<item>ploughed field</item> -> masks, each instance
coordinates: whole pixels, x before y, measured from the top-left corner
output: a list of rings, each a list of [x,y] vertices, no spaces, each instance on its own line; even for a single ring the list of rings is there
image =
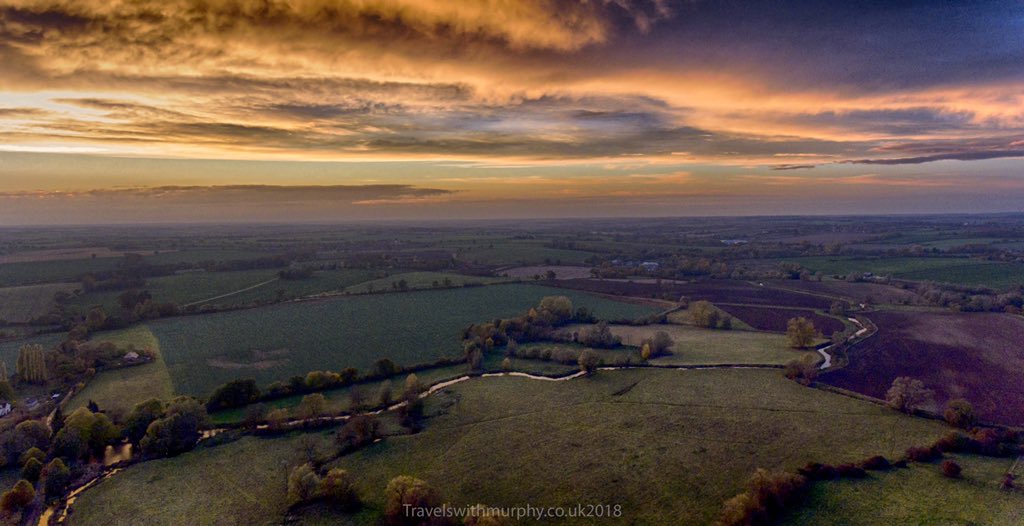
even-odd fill
[[[585,306],[604,319],[633,319],[654,313],[656,308],[611,300],[593,295],[531,285],[510,284],[479,287],[346,297],[327,300],[295,302],[259,308],[162,319],[144,325],[155,338],[177,393],[199,396],[209,395],[215,388],[233,379],[251,378],[264,385],[315,370],[339,370],[352,366],[366,373],[378,359],[387,358],[400,365],[407,366],[434,362],[441,358],[461,356],[461,331],[470,324],[520,314],[536,304],[543,296],[562,294],[571,297],[575,306]]]
[[[834,332],[843,330],[844,324],[839,320],[830,316],[820,314],[811,310],[756,306],[750,305],[723,305],[719,308],[757,330],[780,332],[786,331],[789,320],[796,317],[803,317],[812,321],[815,328],[827,337]]]
[[[867,315],[878,327],[878,333],[849,350],[850,365],[820,377],[828,383],[882,399],[895,377],[908,376],[922,380],[927,387],[935,391],[935,408],[940,409],[949,399],[964,398],[970,401],[983,420],[1010,425],[1024,425],[1024,383],[1021,372],[1024,368],[1024,319],[1007,314],[990,314],[906,311],[882,311]]]
[[[513,377],[475,378],[449,387],[427,399],[425,429],[417,434],[391,437],[334,461],[352,474],[365,508],[358,516],[336,515],[323,523],[375,524],[382,512],[385,485],[394,476],[406,474],[428,481],[452,504],[571,506],[579,504],[619,505],[631,524],[709,524],[718,514],[722,501],[741,491],[749,475],[758,467],[793,470],[811,461],[835,463],[860,460],[876,454],[897,457],[909,446],[932,442],[945,428],[938,422],[909,417],[870,403],[797,385],[775,370],[728,369],[708,370],[635,369],[620,371],[600,371],[593,377],[554,383]],[[307,434],[268,439],[253,437],[131,467],[80,495],[68,522],[75,526],[98,524],[280,524],[284,517],[287,472]],[[316,433],[324,448],[330,447],[331,435]],[[566,524],[589,524],[592,519],[577,520]]]
[[[578,290],[617,295],[666,298],[675,300],[684,295],[691,301],[704,300],[717,304],[738,304],[771,305],[811,309],[828,309],[832,302],[830,298],[786,290],[782,290],[743,281],[727,280],[713,280],[688,283],[675,281],[636,281],[585,279],[557,280],[556,286]]]

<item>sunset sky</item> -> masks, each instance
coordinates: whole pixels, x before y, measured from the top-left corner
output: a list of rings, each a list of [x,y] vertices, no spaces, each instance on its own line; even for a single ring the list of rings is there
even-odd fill
[[[671,0],[0,0],[0,225],[42,223],[121,223],[187,221],[321,221],[359,219],[1024,211],[1024,2],[915,2],[901,1],[791,2]]]

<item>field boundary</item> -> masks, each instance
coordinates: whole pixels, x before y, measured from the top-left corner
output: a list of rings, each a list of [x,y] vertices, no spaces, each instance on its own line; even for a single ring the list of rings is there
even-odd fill
[[[272,279],[264,281],[248,287],[210,298],[189,303],[180,307],[185,308],[210,302],[246,292],[266,285],[277,281],[281,278],[272,278]]]

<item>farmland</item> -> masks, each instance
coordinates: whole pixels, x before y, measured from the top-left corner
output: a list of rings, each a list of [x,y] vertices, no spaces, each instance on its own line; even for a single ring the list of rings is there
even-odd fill
[[[507,280],[503,278],[473,276],[469,276],[451,273],[433,272],[409,272],[407,273],[398,273],[382,278],[371,280],[348,286],[345,291],[351,293],[366,293],[376,291],[396,290],[400,282],[404,281],[408,289],[427,289],[443,287],[459,287],[467,284],[474,285],[499,283]]]
[[[1017,263],[995,262],[965,258],[947,258],[882,257],[878,258],[817,257],[788,259],[813,271],[820,271],[829,275],[841,275],[870,272],[876,275],[912,280],[933,281],[990,287],[998,289],[1003,289],[1024,280],[1024,264]]]
[[[831,303],[830,299],[819,296],[761,286],[749,282],[728,280],[703,281],[690,283],[668,281],[652,282],[650,280],[634,281],[585,279],[557,280],[557,286],[578,290],[618,295],[675,299],[684,296],[690,301],[705,300],[717,304],[731,304],[775,305],[798,308],[827,309]]]
[[[672,325],[631,326],[614,325],[611,328],[613,334],[621,337],[624,345],[639,346],[642,339],[650,337],[657,331],[666,331],[675,342],[672,348],[672,354],[651,360],[652,364],[677,365],[763,364],[784,364],[806,354],[789,348],[785,336],[781,335],[735,330],[730,331],[706,329],[687,326]],[[585,326],[576,325],[565,328],[565,332],[580,332]],[[816,357],[815,353],[808,354]]]
[[[968,399],[984,419],[1011,425],[1024,425],[1024,385],[1020,380],[1020,372],[1024,367],[1024,348],[1019,344],[1024,338],[1024,319],[1004,314],[962,314],[942,312],[882,311],[867,315],[879,328],[878,333],[849,351],[850,365],[822,377],[827,383],[881,398],[897,376],[909,376],[922,380],[928,388],[935,390],[936,409],[948,400],[962,397]]]
[[[481,287],[348,297],[326,300],[289,303],[260,308],[160,320],[146,324],[157,339],[178,393],[202,396],[233,378],[253,378],[263,384],[316,370],[338,370],[351,366],[366,371],[379,358],[388,358],[401,365],[415,365],[461,354],[460,333],[470,323],[519,314],[537,303],[542,296],[566,292],[541,286],[512,284]],[[586,306],[605,319],[634,318],[653,312],[653,308],[615,301],[580,293],[567,293],[576,305]]]
[[[354,474],[361,497],[368,503],[365,519],[372,522],[382,506],[382,489],[393,475],[409,474],[431,482],[451,503],[502,505],[530,504],[547,506],[597,502],[619,503],[635,524],[707,523],[716,515],[722,500],[737,492],[755,466],[793,468],[812,460],[857,460],[873,454],[894,455],[909,445],[929,440],[942,431],[937,423],[914,419],[859,401],[797,386],[774,371],[734,370],[694,371],[633,370],[600,373],[591,379],[562,382],[539,382],[510,377],[479,379],[458,384],[429,399],[427,429],[415,435],[392,437],[339,460],[339,464]],[[132,468],[84,493],[76,503],[71,525],[135,523],[143,517],[151,524],[174,524],[202,519],[208,509],[218,509],[219,524],[278,524],[283,516],[286,469],[298,438],[249,439],[188,453],[177,459],[149,462]],[[566,474],[576,474],[573,484],[564,484]],[[169,498],[175,504],[158,509]]]
[[[757,330],[785,332],[787,328],[788,320],[798,317],[803,317],[813,322],[816,329],[824,335],[829,336],[834,332],[843,330],[844,324],[838,319],[809,310],[743,305],[726,305],[719,308]]]
[[[999,486],[1013,459],[957,455],[952,457],[964,468],[961,480],[944,477],[938,464],[911,464],[909,469],[901,469],[875,474],[865,480],[846,480],[815,484],[806,504],[791,515],[783,524],[797,525],[810,523],[829,526],[866,526],[878,524],[982,524],[996,526],[1011,526],[1024,523],[1024,492],[1000,490]]]
[[[55,305],[54,296],[59,291],[69,292],[74,289],[74,285],[57,283],[53,284],[35,285],[15,287],[0,288],[0,320],[10,323],[26,323],[37,317],[45,315],[51,311]]]

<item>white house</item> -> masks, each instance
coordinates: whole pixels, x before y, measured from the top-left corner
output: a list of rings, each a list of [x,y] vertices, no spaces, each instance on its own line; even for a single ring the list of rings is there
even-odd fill
[[[10,403],[5,401],[5,402],[0,403],[0,417],[6,416],[12,412],[12,407]]]

